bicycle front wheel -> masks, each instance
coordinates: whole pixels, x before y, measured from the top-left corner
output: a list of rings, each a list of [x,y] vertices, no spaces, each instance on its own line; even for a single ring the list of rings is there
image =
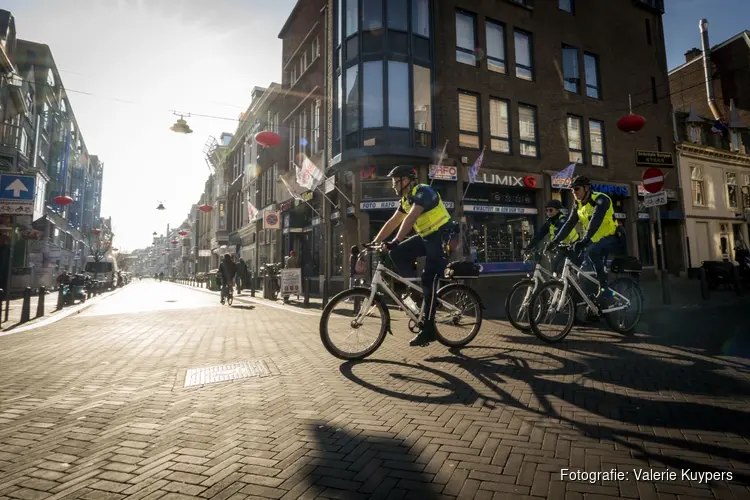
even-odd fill
[[[461,347],[466,345],[476,337],[481,327],[483,316],[481,303],[475,291],[466,285],[456,283],[447,285],[439,290],[436,295],[435,325],[439,342],[448,347]]]
[[[323,310],[320,322],[320,334],[322,343],[329,353],[340,359],[349,360],[357,360],[365,358],[375,352],[383,342],[388,329],[389,315],[383,304],[380,300],[375,300],[366,311],[362,309],[368,301],[371,293],[371,289],[358,287],[344,291],[333,297]]]
[[[613,296],[612,307],[623,306],[627,303],[625,299],[629,302],[628,306],[623,309],[604,314],[605,319],[610,328],[621,334],[631,334],[639,322],[642,315],[644,298],[641,290],[637,282],[629,277],[619,277],[612,282],[609,287],[613,292],[617,292]]]
[[[529,307],[535,287],[535,281],[531,279],[523,279],[515,284],[511,289],[505,301],[505,311],[512,326],[518,330],[526,332],[531,331],[528,315]]]
[[[531,328],[536,336],[541,340],[547,343],[555,343],[564,339],[570,332],[574,324],[576,307],[573,299],[570,293],[563,294],[564,285],[554,280],[541,285],[532,297],[529,307],[529,319]]]

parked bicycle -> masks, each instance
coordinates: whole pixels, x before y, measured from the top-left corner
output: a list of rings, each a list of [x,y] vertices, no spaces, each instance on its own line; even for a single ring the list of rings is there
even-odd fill
[[[528,332],[532,330],[528,317],[529,304],[534,293],[538,290],[541,285],[554,278],[553,273],[542,266],[543,255],[542,251],[534,250],[525,255],[525,263],[530,261],[534,264],[532,270],[525,278],[514,284],[509,292],[505,302],[505,311],[512,326],[521,331]]]
[[[562,273],[560,279],[546,282],[533,294],[529,307],[529,320],[531,328],[538,338],[548,343],[558,342],[564,339],[572,329],[578,307],[585,307],[590,314],[603,316],[610,328],[619,333],[624,334],[632,332],[640,320],[643,310],[643,294],[637,281],[630,277],[621,275],[614,277],[605,293],[611,293],[610,302],[605,308],[600,308],[582,288],[582,278],[595,286],[598,291],[600,286],[593,271],[587,272],[581,269],[581,257],[575,254],[570,247],[563,247],[566,257]],[[562,329],[556,334],[546,334],[547,321],[555,314],[562,314]],[[611,268],[622,269],[620,258],[614,258]],[[633,309],[633,317],[628,321],[625,310]]]
[[[422,294],[422,289],[417,283],[419,278],[405,278],[384,266],[384,256],[379,245],[365,245],[365,249],[359,255],[360,259],[369,254],[376,256],[378,263],[369,286],[357,286],[334,296],[324,309],[320,322],[320,332],[322,343],[333,356],[347,360],[363,359],[376,351],[382,344],[387,333],[392,333],[390,312],[385,300],[384,293],[394,301],[409,317],[408,328],[413,332],[418,332],[424,322],[424,312],[411,309],[385,279],[390,278],[406,286],[413,293]],[[450,347],[465,346],[475,338],[481,327],[483,306],[477,293],[470,286],[454,281],[475,276],[476,266],[466,262],[455,262],[448,265],[443,278],[451,282],[437,290],[436,296],[436,315],[435,320],[438,342]],[[346,346],[348,340],[359,346],[350,351]],[[368,339],[365,327],[371,325],[373,330]],[[342,333],[339,341],[339,329]]]

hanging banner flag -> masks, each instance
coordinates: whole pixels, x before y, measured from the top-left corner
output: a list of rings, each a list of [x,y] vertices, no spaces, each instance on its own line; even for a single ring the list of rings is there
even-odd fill
[[[324,173],[305,155],[298,155],[303,158],[300,167],[295,167],[297,171],[297,183],[301,186],[307,188],[305,189],[314,190],[324,179]]]
[[[248,217],[249,221],[254,221],[258,213],[258,211],[254,205],[248,200],[247,205],[248,203]]]
[[[280,216],[279,211],[269,211],[264,213],[264,229],[280,229]]]
[[[305,201],[299,194],[295,192],[291,186],[286,181],[283,176],[279,176],[280,179],[291,196],[296,200],[301,201]]]
[[[480,169],[483,162],[483,156],[486,148],[483,149],[479,156],[469,170],[469,177],[470,183],[475,183]]]
[[[551,182],[552,188],[561,189],[568,189],[572,181],[577,163],[572,163],[567,167],[553,176],[551,178]]]

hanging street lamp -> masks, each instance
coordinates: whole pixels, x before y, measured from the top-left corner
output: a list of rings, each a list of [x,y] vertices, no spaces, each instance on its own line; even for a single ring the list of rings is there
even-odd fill
[[[193,132],[193,131],[184,119],[185,115],[177,113],[178,112],[173,111],[173,114],[180,117],[176,120],[175,124],[170,127],[170,130],[177,133],[184,134],[189,134]],[[187,117],[190,117],[190,114],[187,114]]]
[[[205,213],[209,213],[209,212],[213,211],[213,206],[209,204],[204,204],[199,207],[199,210]]]

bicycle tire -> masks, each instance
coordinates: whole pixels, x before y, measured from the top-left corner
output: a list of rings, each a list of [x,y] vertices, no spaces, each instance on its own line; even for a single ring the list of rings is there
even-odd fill
[[[464,292],[470,297],[476,306],[477,314],[476,322],[469,335],[459,341],[453,341],[446,338],[441,335],[440,330],[436,325],[436,335],[439,342],[448,347],[462,347],[470,343],[476,337],[480,330],[483,318],[483,310],[482,303],[476,291],[466,285],[458,283],[451,283],[439,289],[436,294],[436,299],[450,292],[460,290]]]
[[[381,327],[377,338],[370,346],[370,347],[359,353],[346,353],[337,347],[330,338],[328,327],[330,316],[335,306],[352,296],[360,296],[365,295],[369,296],[371,292],[370,288],[356,287],[344,291],[334,296],[328,303],[322,312],[319,327],[320,336],[323,345],[330,354],[339,359],[350,361],[363,359],[374,353],[382,344],[389,329],[390,323],[390,317],[387,308],[379,297],[376,297],[374,304],[379,310],[381,314]]]
[[[535,280],[526,278],[528,279],[523,279],[513,285],[508,294],[505,301],[505,311],[509,321],[514,328],[520,331],[529,332],[532,330],[530,324],[526,325],[521,325],[518,321],[518,319],[511,308],[511,300],[514,294],[521,288],[531,286],[533,295]],[[529,303],[526,307],[528,316],[528,308],[530,304],[531,297],[529,297]]]
[[[559,342],[565,339],[573,327],[576,315],[576,307],[573,298],[569,292],[566,296],[566,303],[563,307],[569,310],[569,316],[562,333],[554,337],[550,337],[541,332],[537,320],[537,315],[531,313],[539,307],[539,302],[547,291],[554,288],[562,291],[564,286],[562,282],[556,281],[550,281],[540,286],[532,297],[529,305],[530,309],[529,319],[532,331],[534,332],[535,336],[546,343],[551,344]]]
[[[231,306],[233,302],[233,295],[228,295],[226,299],[226,304],[229,306]]]
[[[622,328],[617,325],[611,313],[609,314],[603,314],[606,322],[609,327],[616,332],[623,335],[631,334],[632,332],[638,325],[642,316],[643,312],[644,297],[639,285],[635,280],[629,277],[622,276],[615,279],[608,287],[614,289],[618,283],[629,282],[632,289],[637,296],[640,303],[640,309],[638,312],[638,316],[633,325],[628,328]]]

